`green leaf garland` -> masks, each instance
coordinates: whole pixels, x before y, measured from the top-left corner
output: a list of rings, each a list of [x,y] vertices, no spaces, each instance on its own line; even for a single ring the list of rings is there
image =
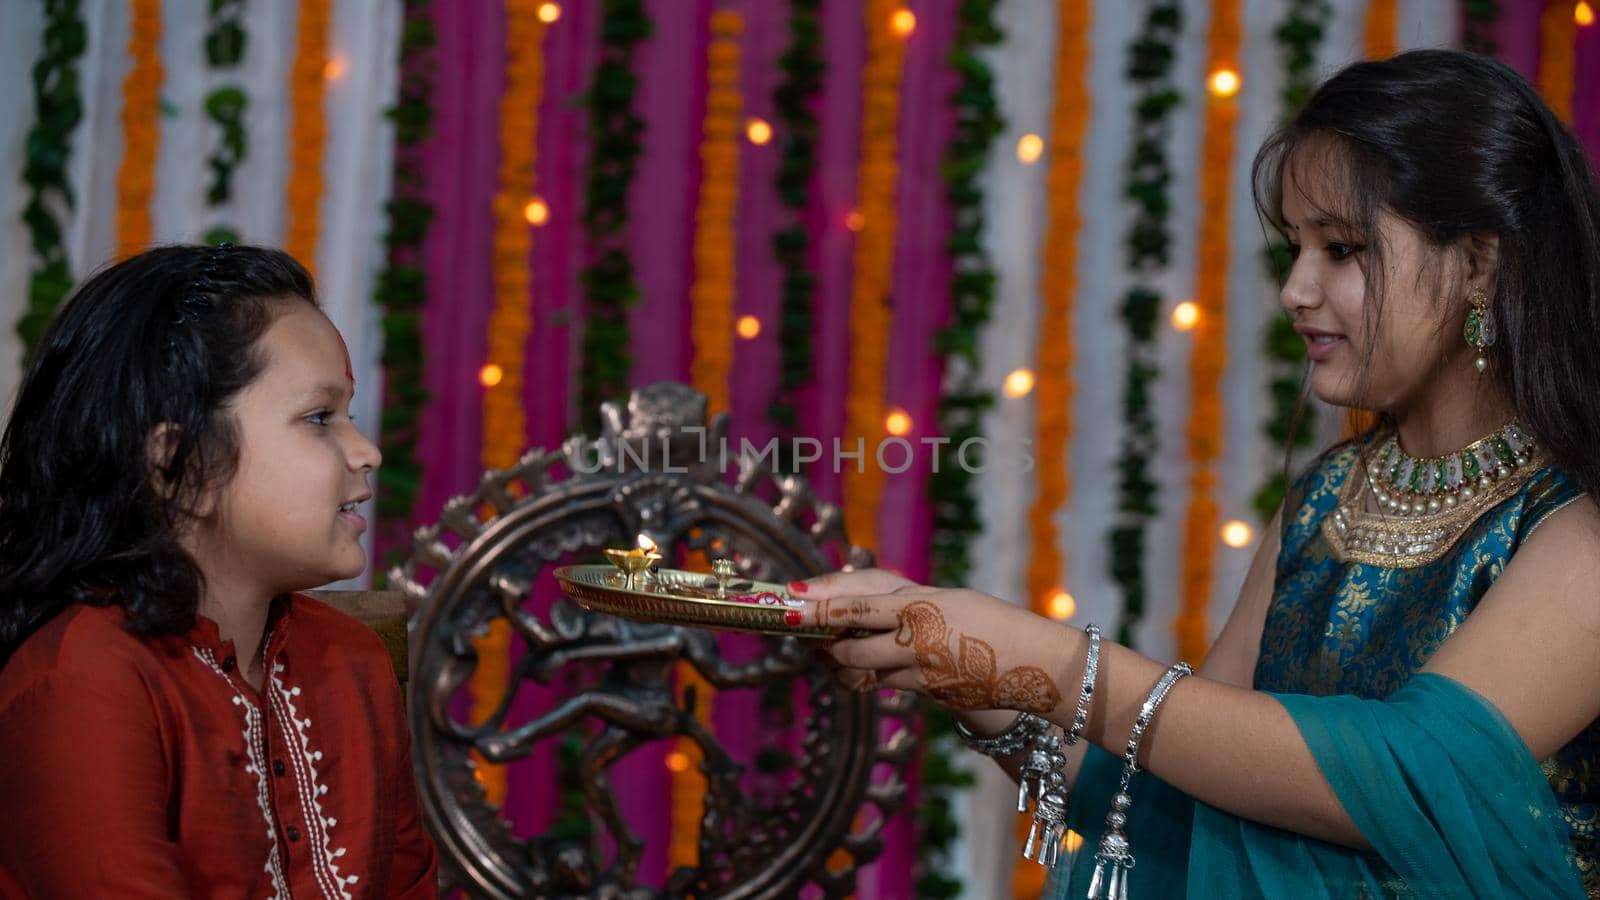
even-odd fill
[[[1125,240],[1128,267],[1136,279],[1124,295],[1120,312],[1128,338],[1123,386],[1123,428],[1119,447],[1116,520],[1108,536],[1110,573],[1124,597],[1116,641],[1132,646],[1134,629],[1144,613],[1146,593],[1144,572],[1148,523],[1159,513],[1157,487],[1150,475],[1150,460],[1159,444],[1153,407],[1153,386],[1160,373],[1156,348],[1157,326],[1165,300],[1158,287],[1160,274],[1169,263],[1172,170],[1166,147],[1170,132],[1170,114],[1184,101],[1171,76],[1183,23],[1181,5],[1171,0],[1159,0],[1150,6],[1141,30],[1129,44],[1126,76],[1135,86],[1135,120],[1133,145],[1127,163],[1126,197],[1136,209]]]
[[[957,457],[963,443],[981,436],[981,415],[994,404],[994,394],[980,384],[979,332],[990,322],[996,276],[981,241],[984,197],[980,179],[995,139],[1005,127],[994,92],[992,71],[980,53],[1004,37],[994,19],[998,0],[962,0],[948,61],[960,80],[950,96],[955,125],[942,166],[953,227],[946,246],[952,265],[949,323],[934,336],[934,351],[941,357],[946,378],[936,411],[939,434],[949,440],[938,447],[939,460],[928,482],[933,511],[932,582],[941,585],[965,585],[971,571],[970,542],[981,529],[971,472]],[[952,762],[959,746],[950,714],[935,704],[923,702],[923,749],[919,769],[921,796],[917,817],[919,855],[915,894],[921,898],[947,898],[960,896],[963,886],[949,855],[961,829],[952,812],[957,792],[971,785],[973,777]]]
[[[819,95],[826,66],[822,50],[822,32],[819,17],[821,0],[789,0],[789,42],[778,63],[782,76],[774,95],[782,147],[775,188],[788,216],[788,223],[773,235],[773,251],[783,270],[779,327],[780,374],[778,387],[767,411],[768,418],[782,431],[791,435],[797,424],[797,393],[814,380],[811,362],[812,313],[817,277],[806,261],[810,242],[804,219],[810,202],[810,184],[815,174],[818,121],[812,109]]]
[[[993,89],[993,74],[979,51],[1000,42],[1002,35],[994,21],[995,0],[963,0],[958,10],[959,23],[949,60],[961,80],[950,97],[955,117],[954,133],[946,150],[943,171],[953,228],[947,246],[952,266],[949,323],[934,336],[934,349],[943,361],[945,387],[937,407],[939,433],[949,440],[939,446],[940,460],[929,486],[934,516],[932,581],[942,585],[964,585],[970,572],[969,541],[981,528],[972,486],[973,476],[957,457],[962,442],[980,436],[981,415],[994,404],[994,393],[977,382],[980,369],[978,334],[991,318],[996,277],[980,239],[983,227],[983,192],[979,182],[994,139],[1004,127]]]
[[[806,225],[811,183],[815,173],[818,124],[813,108],[820,94],[826,64],[822,51],[821,0],[789,0],[788,43],[778,62],[781,77],[773,92],[782,152],[773,185],[789,219],[773,234],[772,249],[783,270],[778,338],[780,375],[766,416],[784,436],[792,436],[798,424],[798,392],[813,382],[814,372],[811,363],[813,304],[817,278],[807,260],[810,240]],[[779,743],[796,717],[789,684],[775,682],[762,691],[760,702],[763,742],[756,759],[757,772],[771,777],[795,764],[793,755]],[[783,472],[799,468],[781,448],[776,463]],[[770,777],[760,784],[763,791],[775,791],[777,782]]]
[[[1310,445],[1314,437],[1310,430],[1298,427],[1306,359],[1304,342],[1293,329],[1290,319],[1282,314],[1272,316],[1262,339],[1262,351],[1269,370],[1269,401],[1272,411],[1262,427],[1268,440],[1285,458],[1293,451]],[[1274,32],[1284,67],[1284,80],[1281,96],[1285,120],[1295,115],[1308,99],[1315,85],[1315,64],[1331,12],[1326,0],[1292,0],[1283,20]],[[1252,497],[1252,507],[1261,522],[1269,521],[1282,503],[1287,487],[1287,474],[1282,468],[1276,467]],[[1275,283],[1282,283],[1292,262],[1286,245],[1276,240],[1267,249],[1264,260]]]
[[[412,523],[423,470],[416,451],[419,442],[418,423],[428,395],[423,383],[425,352],[420,319],[428,296],[422,248],[435,211],[426,199],[422,144],[430,136],[433,113],[435,28],[431,15],[431,0],[406,0],[400,46],[398,97],[388,114],[395,127],[393,194],[386,205],[387,227],[385,235],[386,263],[376,280],[374,302],[382,309],[384,402],[379,429],[379,443],[385,462],[378,470],[377,503],[378,519],[387,528],[404,533]],[[405,540],[395,540],[392,553],[398,558],[405,554]]]
[[[633,109],[638,79],[632,68],[635,49],[653,30],[642,0],[602,0],[600,58],[587,99],[591,142],[584,217],[592,261],[580,275],[587,303],[582,348],[579,409],[581,431],[598,434],[600,403],[625,396],[632,365],[628,312],[640,296],[627,246],[628,199],[640,152],[643,123]]]
[[[234,76],[230,81],[212,90],[204,99],[204,114],[218,129],[216,144],[207,158],[211,179],[206,191],[206,204],[214,210],[227,204],[232,195],[232,178],[237,166],[247,157],[247,136],[245,119],[249,104],[248,94],[236,75],[249,43],[244,24],[245,0],[211,0],[209,21],[203,44],[208,68]],[[208,228],[203,240],[209,244],[239,243],[237,230],[223,223]]]
[[[30,274],[27,305],[15,328],[24,342],[25,356],[30,357],[57,306],[72,288],[74,282],[65,246],[63,217],[76,205],[68,175],[72,135],[82,116],[82,100],[77,67],[87,44],[87,31],[79,0],[44,0],[45,22],[40,56],[33,69],[35,120],[27,135],[23,179],[29,193],[22,217],[29,232],[35,265]]]
[[[1464,45],[1467,50],[1489,56],[1496,54],[1498,49],[1494,33],[1494,29],[1500,14],[1500,5],[1498,0],[1463,0],[1464,26]]]

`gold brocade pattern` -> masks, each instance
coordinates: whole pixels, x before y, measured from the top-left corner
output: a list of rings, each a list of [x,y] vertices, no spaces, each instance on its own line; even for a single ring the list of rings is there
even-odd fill
[[[1294,484],[1287,496],[1273,598],[1262,634],[1254,687],[1275,692],[1386,698],[1406,683],[1483,598],[1519,546],[1547,517],[1583,495],[1560,469],[1531,464],[1527,475],[1499,481],[1488,500],[1448,520],[1450,534],[1422,553],[1353,551],[1329,523],[1339,506],[1359,510],[1359,492],[1364,486],[1363,454],[1378,440],[1371,436],[1334,448]],[[1600,779],[1595,771],[1600,755],[1600,722],[1596,722],[1542,764],[1565,820],[1589,896],[1600,900]],[[1386,515],[1385,524],[1437,530],[1441,515],[1402,520]],[[1379,517],[1363,513],[1353,518],[1366,526]]]

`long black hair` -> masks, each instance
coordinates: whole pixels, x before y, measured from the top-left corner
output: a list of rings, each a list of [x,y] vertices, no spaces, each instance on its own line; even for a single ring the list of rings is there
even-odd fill
[[[1341,209],[1320,210],[1364,235],[1374,256],[1365,263],[1370,315],[1381,313],[1381,244],[1376,215],[1381,208],[1411,224],[1436,252],[1481,234],[1498,236],[1497,277],[1490,312],[1499,339],[1488,349],[1489,373],[1507,389],[1516,414],[1551,459],[1600,503],[1600,281],[1600,189],[1582,146],[1519,73],[1494,59],[1458,51],[1417,49],[1386,60],[1351,64],[1317,88],[1303,109],[1265,142],[1254,163],[1253,183],[1258,213],[1281,232],[1281,189],[1284,166],[1301,151],[1316,152],[1342,190]]]
[[[195,622],[201,575],[176,538],[197,491],[226,481],[237,461],[237,433],[229,403],[264,367],[255,344],[279,312],[296,302],[315,303],[312,279],[303,266],[282,251],[251,247],[170,246],[153,249],[105,268],[83,283],[54,317],[29,361],[0,448],[0,666],[31,632],[72,602],[123,606],[130,631],[143,636],[183,633]]]

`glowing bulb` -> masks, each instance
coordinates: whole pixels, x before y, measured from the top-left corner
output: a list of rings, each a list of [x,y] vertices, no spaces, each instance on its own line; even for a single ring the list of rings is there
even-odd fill
[[[1589,3],[1584,0],[1580,0],[1576,5],[1574,9],[1574,15],[1575,23],[1581,27],[1586,27],[1592,25],[1595,21],[1595,12],[1593,7]]]
[[[748,340],[757,337],[761,330],[761,321],[754,315],[745,315],[738,319],[736,325],[736,332],[740,337]]]
[[[688,770],[690,763],[687,755],[680,751],[673,751],[666,756],[665,760],[665,764],[668,769],[675,773],[681,773]]]
[[[1084,842],[1083,836],[1074,830],[1069,830],[1066,835],[1065,840],[1065,848],[1070,853],[1076,853],[1082,846]]]
[[[888,433],[893,436],[901,437],[911,432],[913,424],[911,416],[903,409],[896,407],[889,412],[885,419],[885,427]]]
[[[526,220],[530,225],[539,226],[545,224],[548,220],[550,211],[547,203],[541,198],[535,197],[526,204],[523,211]]]
[[[908,9],[902,8],[893,13],[890,24],[895,35],[901,38],[908,38],[915,30],[917,23],[915,14]]]
[[[1208,86],[1212,95],[1221,98],[1233,97],[1238,91],[1240,86],[1240,78],[1237,72],[1231,69],[1224,68],[1214,71],[1208,80]]]
[[[844,221],[845,227],[852,232],[860,232],[863,228],[865,223],[864,216],[859,210],[852,210],[846,214]]]
[[[337,55],[327,60],[323,68],[323,76],[326,81],[335,81],[342,77],[346,68],[345,60]]]
[[[1018,141],[1016,151],[1017,158],[1021,163],[1030,165],[1038,161],[1044,150],[1044,144],[1042,139],[1038,134],[1029,133],[1022,136]]]
[[[764,120],[759,118],[751,118],[747,124],[746,132],[750,143],[757,145],[765,145],[771,140],[773,132],[772,126]]]
[[[1076,613],[1076,602],[1074,597],[1064,590],[1058,589],[1049,596],[1047,603],[1047,611],[1050,617],[1059,621],[1071,618]]]
[[[1023,165],[1034,165],[1038,158],[1045,154],[1045,139],[1033,133],[1027,133],[1016,140],[1016,160]]]
[[[1180,331],[1190,331],[1197,325],[1200,317],[1200,310],[1197,304],[1191,301],[1184,301],[1175,306],[1171,315],[1172,326]]]
[[[479,379],[483,387],[490,388],[494,387],[503,381],[504,373],[502,367],[497,364],[490,363],[485,365],[480,370]]]
[[[1248,546],[1253,538],[1253,532],[1249,525],[1239,520],[1234,520],[1226,523],[1222,526],[1221,535],[1223,542],[1231,548],[1240,549]]]
[[[537,16],[543,23],[550,24],[556,22],[562,16],[562,8],[558,3],[552,2],[546,2],[539,5],[537,11]]]
[[[1026,368],[1018,368],[1009,373],[1004,380],[1003,391],[1008,397],[1019,398],[1027,395],[1033,388],[1035,381],[1034,373]]]

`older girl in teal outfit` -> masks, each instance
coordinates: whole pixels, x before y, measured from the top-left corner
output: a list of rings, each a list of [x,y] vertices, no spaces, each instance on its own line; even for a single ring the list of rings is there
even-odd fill
[[[1051,846],[1068,827],[1086,836],[1075,871],[1055,871],[1054,894],[1075,897],[1600,897],[1600,339],[1600,194],[1583,149],[1520,75],[1493,60],[1451,51],[1417,51],[1338,72],[1262,150],[1254,166],[1261,209],[1296,255],[1279,300],[1308,346],[1310,389],[1328,403],[1377,413],[1375,428],[1326,452],[1297,479],[1256,557],[1225,629],[1195,675],[979,592],[921,587],[881,572],[843,573],[811,581],[803,619],[878,631],[831,647],[849,685],[918,690],[960,710],[966,737],[1023,780],[1024,800],[1035,812],[1034,856],[1051,862]]]

